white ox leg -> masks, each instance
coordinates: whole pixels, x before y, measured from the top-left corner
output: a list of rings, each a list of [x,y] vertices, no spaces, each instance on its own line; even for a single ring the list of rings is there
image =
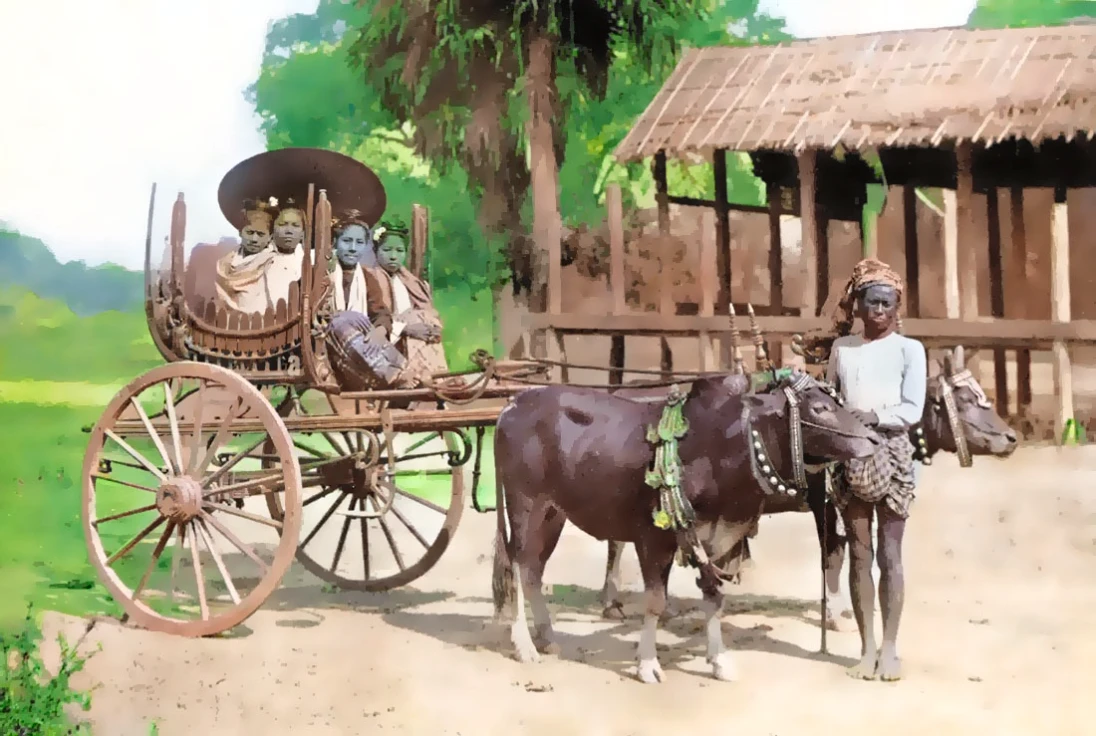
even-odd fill
[[[726,648],[721,625],[721,617],[723,606],[723,596],[719,594],[713,598],[706,597],[702,605],[706,619],[707,647],[707,662],[712,666],[714,678],[723,681],[731,681],[737,678],[737,671],[734,664],[731,651]]]
[[[656,639],[660,616],[665,606],[665,596],[660,594],[648,591],[646,595],[647,599],[646,611],[637,649],[638,669],[638,677],[643,683],[652,684],[662,682],[664,677],[662,669],[657,657],[656,644]]]
[[[515,597],[513,619],[511,626],[511,639],[518,661],[525,663],[538,662],[540,657],[531,636],[525,608],[525,601],[524,582],[520,565],[515,564],[513,568],[515,579]]]
[[[705,547],[710,559],[729,576],[735,575],[740,570],[741,560],[737,557],[730,557],[735,545],[744,540],[757,521],[752,521],[730,523],[721,521],[713,523],[703,523],[697,526],[698,538]],[[725,645],[721,624],[724,596],[720,591],[705,594],[702,606],[706,621],[707,647],[707,663],[712,667],[714,678],[723,681],[731,681],[737,678],[737,671],[731,652]]]

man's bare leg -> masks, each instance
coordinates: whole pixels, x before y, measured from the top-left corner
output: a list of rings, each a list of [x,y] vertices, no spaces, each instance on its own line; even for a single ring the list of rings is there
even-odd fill
[[[874,609],[875,593],[872,572],[873,559],[872,544],[872,524],[875,506],[851,497],[844,511],[844,516],[849,542],[850,559],[849,584],[854,614],[859,630],[862,644],[861,661],[847,671],[851,677],[870,680],[875,679],[877,658],[874,630]]]
[[[883,681],[895,681],[902,678],[901,662],[897,654],[896,641],[904,603],[904,573],[902,557],[902,542],[904,534],[905,520],[897,515],[883,504],[878,504],[879,523],[877,545],[880,568],[880,603],[883,622],[883,643],[878,655],[878,674]]]

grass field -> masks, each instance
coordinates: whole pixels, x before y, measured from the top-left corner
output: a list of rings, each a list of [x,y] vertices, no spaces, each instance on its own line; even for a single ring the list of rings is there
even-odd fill
[[[163,361],[149,340],[143,315],[111,312],[80,319],[59,303],[11,291],[0,294],[0,421],[0,588],[7,594],[0,599],[0,631],[20,625],[28,604],[78,615],[120,612],[97,579],[88,561],[81,521],[81,471],[87,436],[80,428],[96,423],[102,409],[121,386]],[[492,314],[489,294],[473,302],[467,293],[442,292],[436,298],[446,326],[446,347],[452,369],[468,368],[468,355],[477,348],[492,349]],[[405,489],[436,499],[448,493],[448,486],[428,476],[403,479]],[[488,437],[483,459],[482,500],[493,504],[493,468]],[[132,536],[137,520],[110,530],[119,536]],[[119,492],[116,503],[124,503],[124,493]]]

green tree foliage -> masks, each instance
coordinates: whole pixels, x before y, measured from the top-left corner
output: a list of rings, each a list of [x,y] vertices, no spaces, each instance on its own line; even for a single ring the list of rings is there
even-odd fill
[[[968,19],[968,26],[974,28],[1028,27],[1060,25],[1079,18],[1096,17],[1096,3],[1092,0],[979,0]]]
[[[249,91],[271,146],[300,145],[331,147],[355,155],[375,168],[386,183],[392,210],[406,212],[413,200],[430,205],[432,212],[432,274],[438,287],[470,277],[495,283],[505,267],[498,246],[526,230],[529,177],[525,151],[524,50],[530,27],[555,29],[562,39],[556,61],[557,108],[555,117],[562,214],[568,222],[592,222],[602,218],[601,199],[606,183],[617,180],[624,187],[627,205],[651,205],[654,188],[647,165],[618,166],[611,158],[612,151],[654,96],[676,62],[681,47],[731,43],[767,43],[787,38],[782,21],[757,13],[757,0],[706,0],[700,3],[606,2],[552,4],[366,1],[359,6],[322,0],[315,15],[293,15],[272,25],[259,78]],[[712,196],[711,166],[670,165],[671,192],[684,195]],[[764,195],[746,160],[731,159],[730,187],[734,201],[759,203]],[[491,248],[480,234],[480,226],[499,236]],[[608,6],[627,6],[631,13],[605,14]]]

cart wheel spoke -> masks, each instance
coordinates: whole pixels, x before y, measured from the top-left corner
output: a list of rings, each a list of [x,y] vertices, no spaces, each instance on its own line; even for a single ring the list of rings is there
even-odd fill
[[[117,551],[106,560],[106,565],[109,566],[128,553],[147,536],[167,520],[163,517],[158,517],[131,539]]]
[[[390,510],[391,512],[424,547],[424,549],[429,549],[430,544],[423,535],[394,504]]]
[[[166,476],[145,457],[112,431],[108,429],[105,432],[106,436],[113,440],[122,449],[149,472],[162,482],[166,480]]]
[[[136,601],[147,584],[169,540],[176,528],[175,522],[169,521],[167,526],[160,538],[152,554],[148,565],[140,581],[132,593],[132,599]]]
[[[229,529],[223,525],[212,515],[207,513],[203,513],[202,519],[208,523],[213,529],[217,531],[242,553],[254,562],[260,568],[261,574],[265,576],[269,569],[267,563],[260,558],[253,548],[240,540],[238,536]]]
[[[213,538],[205,524],[203,517],[197,517],[195,521],[195,527],[202,538],[203,542],[209,551],[234,604],[238,605],[241,601],[240,596],[228,571],[223,559],[215,546]]]
[[[116,513],[108,516],[95,519],[93,523],[97,526],[105,522],[126,518],[138,514],[152,511],[157,509],[157,504],[151,504],[122,512]]]
[[[92,472],[91,477],[96,480],[101,480],[147,492],[156,493],[156,489],[146,486],[127,481],[108,475],[96,472]]]
[[[178,423],[174,397],[175,389],[175,381],[170,380],[163,383],[165,402],[165,408],[169,422],[171,436],[177,464],[176,467],[183,468],[183,458],[181,438]]]
[[[307,498],[302,504],[302,506],[307,506],[327,496],[337,489],[331,487],[327,487],[319,492]]]
[[[333,561],[331,565],[330,570],[334,573],[342,556],[353,519],[353,517],[347,516],[344,519],[335,552]],[[352,498],[349,505],[349,510],[354,511],[358,503],[358,498]]]
[[[302,549],[312,540],[327,521],[335,512],[338,507],[346,497],[348,495],[345,491],[341,491],[338,497],[325,513],[315,528],[301,541],[300,546]]]
[[[163,461],[165,466],[172,472],[177,474],[181,471],[172,459],[163,443],[159,434],[155,429],[144,408],[138,400],[136,396],[130,398],[130,404],[139,417],[146,430],[148,435],[154,444]]]
[[[198,536],[196,532],[196,524],[192,524],[189,536],[189,544],[198,593],[201,616],[202,620],[208,620],[210,615],[207,598],[207,594],[200,556]]]
[[[378,522],[392,552],[395,560],[401,572],[405,570],[406,566],[401,553],[390,528],[384,517],[378,517]],[[371,495],[368,500],[374,511],[379,511],[380,506]]]
[[[209,502],[204,502],[204,508],[207,512],[212,511],[224,512],[224,513],[277,529],[282,528],[282,522],[274,519],[269,519],[262,516],[244,511],[231,506],[220,504],[216,504]]]

